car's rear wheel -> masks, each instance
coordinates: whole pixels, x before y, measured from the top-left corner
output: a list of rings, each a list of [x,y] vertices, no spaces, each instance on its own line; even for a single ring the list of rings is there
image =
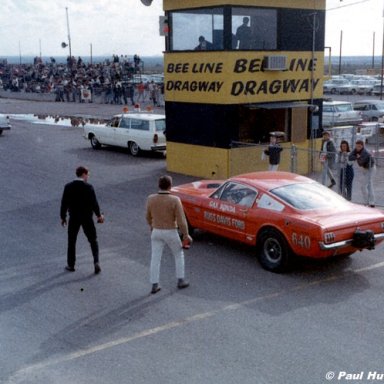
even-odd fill
[[[374,122],[378,122],[378,117],[374,116],[375,117],[372,117],[371,121]]]
[[[0,137],[2,135],[3,131],[4,130],[0,129]]]
[[[101,148],[101,144],[100,143],[94,135],[93,134],[90,138],[90,142],[93,149],[99,149]]]
[[[131,155],[134,156],[138,156],[140,151],[140,149],[137,143],[135,142],[129,142],[128,144],[128,148]]]
[[[263,268],[270,271],[275,272],[281,272],[285,271],[288,267],[291,256],[291,251],[289,246],[284,236],[280,232],[275,229],[271,228],[263,229],[258,237],[257,242],[257,249],[258,259]]]

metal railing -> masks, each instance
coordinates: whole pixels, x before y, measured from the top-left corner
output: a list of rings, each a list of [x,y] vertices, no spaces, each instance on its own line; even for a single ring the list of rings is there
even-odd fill
[[[336,192],[342,195],[353,202],[368,205],[374,205],[378,207],[384,207],[384,138],[378,128],[375,133],[367,138],[364,138],[365,144],[365,148],[371,155],[373,161],[369,163],[367,167],[360,166],[357,161],[348,160],[348,156],[339,152],[340,144],[336,141],[337,152],[328,152],[328,157],[332,161],[322,161],[324,153],[319,149],[314,150],[297,146],[293,144],[283,143],[281,145],[284,155],[278,169],[304,175],[311,178],[331,188]],[[232,148],[255,148],[261,155],[269,144],[261,144],[238,142],[232,142]],[[255,170],[268,170],[268,163],[267,159],[263,160],[263,154],[254,160]],[[350,140],[354,142],[359,138],[359,132],[353,131]],[[303,168],[303,158],[308,166]],[[351,152],[355,145],[351,144]]]

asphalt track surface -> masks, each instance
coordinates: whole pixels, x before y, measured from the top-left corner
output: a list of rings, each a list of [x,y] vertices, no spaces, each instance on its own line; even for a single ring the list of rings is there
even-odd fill
[[[299,260],[290,273],[278,275],[263,271],[255,259],[253,249],[203,233],[197,235],[190,250],[186,251],[186,272],[192,286],[184,290],[177,290],[172,257],[168,251],[164,254],[161,276],[162,291],[150,296],[148,277],[150,249],[148,229],[144,219],[145,196],[155,191],[158,176],[166,172],[165,159],[149,154],[134,159],[124,150],[109,148],[96,152],[81,136],[81,129],[14,120],[12,130],[0,136],[0,355],[1,361],[0,382],[6,384],[165,383],[303,383],[349,382],[353,374],[360,374],[359,383],[373,382],[372,378],[384,373],[382,362],[383,327],[383,245],[372,251],[359,252],[349,258],[318,262]],[[107,221],[98,227],[102,273],[94,276],[89,246],[83,235],[79,235],[77,269],[75,273],[64,272],[66,235],[60,225],[59,206],[63,185],[74,177],[74,168],[80,163],[89,165],[91,178]],[[0,99],[0,113],[68,113],[66,103],[36,103]],[[98,113],[107,116],[115,113],[110,106],[99,107]],[[174,174],[175,185],[195,178]],[[91,114],[90,107],[72,105],[72,109],[85,108],[78,113]]]

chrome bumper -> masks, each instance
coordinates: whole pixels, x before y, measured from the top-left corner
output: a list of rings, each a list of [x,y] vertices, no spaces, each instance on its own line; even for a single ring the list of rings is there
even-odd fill
[[[326,251],[339,249],[344,247],[351,246],[353,242],[353,239],[348,239],[350,240],[346,240],[330,244],[324,244],[323,242],[319,242],[320,249]],[[379,233],[381,234],[376,234],[374,235],[375,241],[384,239],[384,233]]]
[[[162,145],[151,146],[151,150],[154,151],[165,151],[166,149],[166,144]]]

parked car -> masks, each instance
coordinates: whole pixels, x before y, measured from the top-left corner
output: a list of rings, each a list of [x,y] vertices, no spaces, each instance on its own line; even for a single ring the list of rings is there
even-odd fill
[[[198,229],[206,231],[256,247],[256,253],[260,263],[267,270],[278,272],[287,268],[293,255],[315,258],[326,258],[338,255],[349,255],[359,250],[372,248],[384,240],[384,212],[376,209],[355,204],[346,200],[335,192],[311,179],[306,177],[286,172],[256,172],[233,177],[225,181],[215,181],[203,180],[174,187],[171,192],[181,199],[190,230]]]
[[[365,94],[369,95],[372,94],[374,87],[376,84],[376,80],[372,79],[361,79],[357,80],[351,80],[351,94]]]
[[[340,94],[347,94],[351,93],[351,89],[352,87],[350,81],[346,79],[341,78],[337,79],[332,79],[324,82],[323,85],[323,93]]]
[[[152,74],[150,77],[151,81],[153,81],[157,84],[163,84],[164,82],[164,75],[162,74]]]
[[[353,110],[361,112],[362,117],[364,121],[383,122],[384,118],[384,101],[376,100],[364,100],[358,101],[353,104]]]
[[[108,145],[128,148],[131,155],[137,156],[141,150],[146,151],[165,151],[166,147],[165,128],[166,130],[165,116],[160,114],[142,113],[123,114],[115,115],[110,122],[105,125],[87,124],[84,127],[84,137],[90,141],[91,145],[94,149],[99,149],[103,145]]]
[[[380,131],[384,126],[382,123],[374,122],[361,122],[357,127],[356,135],[356,139],[360,139],[364,141],[365,142],[369,142],[373,140],[378,138],[377,135],[378,135]]]
[[[345,101],[325,101],[323,103],[322,122],[324,127],[328,127],[346,125],[355,125],[359,124],[362,120],[361,112],[354,110],[351,102]]]
[[[134,74],[131,80],[132,83],[137,84],[141,83],[141,82],[145,84],[151,82],[152,79],[150,75]]]
[[[0,114],[0,135],[2,135],[3,131],[6,130],[10,130],[11,128],[9,117],[9,116],[2,114]]]
[[[381,86],[381,82],[380,84],[375,84],[373,89],[372,94],[376,96],[379,96],[384,94],[384,84],[382,85]]]

